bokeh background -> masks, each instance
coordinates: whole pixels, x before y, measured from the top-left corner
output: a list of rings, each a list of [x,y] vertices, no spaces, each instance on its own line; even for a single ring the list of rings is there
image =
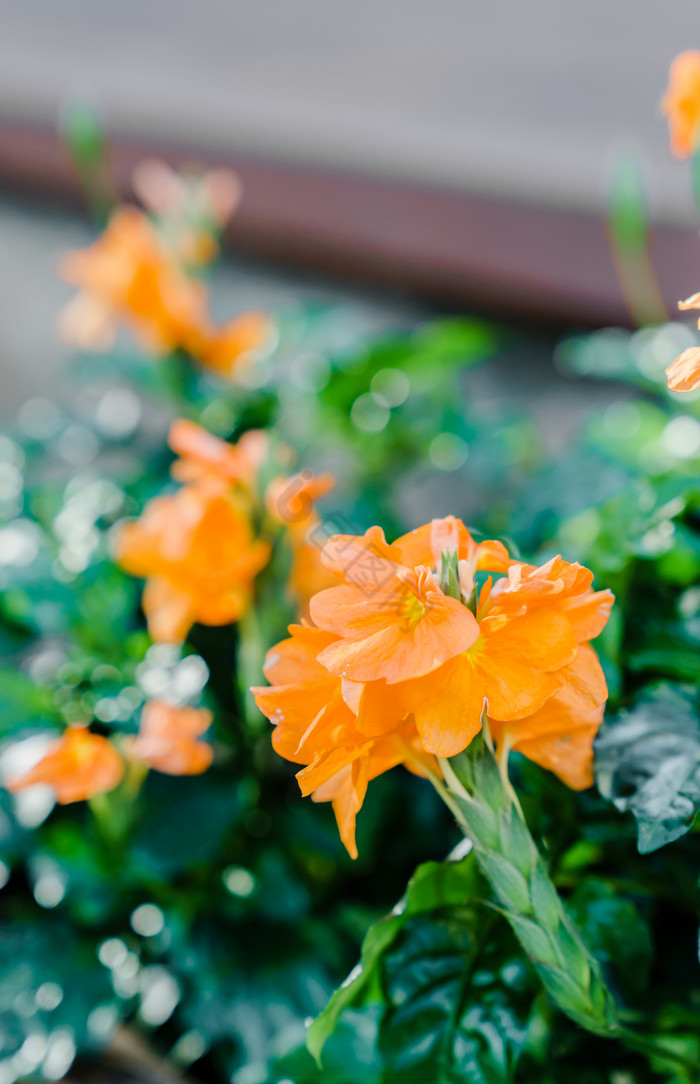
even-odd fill
[[[97,108],[113,144],[113,168],[126,185],[129,164],[145,153],[162,152],[176,162],[195,160],[239,166],[246,192],[233,233],[235,250],[219,289],[245,306],[253,293],[259,305],[312,296],[329,299],[352,278],[359,310],[370,326],[424,316],[426,299],[455,311],[489,310],[502,316],[565,324],[624,322],[627,316],[604,227],[613,175],[622,162],[635,164],[656,230],[653,243],[662,292],[669,303],[682,294],[697,261],[693,201],[686,171],[670,159],[658,105],[669,62],[688,42],[694,11],[688,0],[628,7],[594,0],[584,5],[545,0],[507,7],[443,0],[434,3],[367,0],[351,5],[330,5],[314,0],[249,4],[152,0],[148,3],[93,4],[90,0],[30,0],[21,4],[0,3],[0,181],[5,193],[0,209],[0,370],[5,414],[52,379],[57,360],[53,337],[56,311],[68,294],[54,274],[59,253],[87,239],[86,219],[68,211],[80,198],[56,136],[57,123],[75,103]],[[35,284],[30,301],[22,287],[27,278]]]
[[[172,485],[166,439],[171,419],[186,414],[226,439],[262,425],[296,451],[300,466],[335,472],[338,484],[320,514],[397,534],[436,515],[453,514],[543,560],[557,551],[586,563],[619,597],[603,653],[613,717],[646,691],[669,697],[669,759],[677,725],[700,729],[696,711],[673,687],[697,682],[700,635],[700,402],[667,393],[662,372],[675,355],[698,340],[691,320],[676,321],[675,301],[699,285],[697,218],[688,167],[671,160],[659,103],[672,56],[695,45],[690,2],[473,4],[462,0],[362,0],[346,5],[315,1],[61,0],[0,1],[0,755],[70,719],[90,717],[104,734],[136,733],[143,700],[173,689],[214,711],[215,767],[198,779],[151,774],[115,839],[84,804],[31,813],[0,789],[0,1084],[72,1072],[76,1081],[189,1079],[237,1084],[378,1084],[395,1076],[369,1054],[380,1024],[376,1004],[345,1017],[322,1072],[304,1049],[305,1024],[354,964],[368,925],[394,906],[419,861],[442,859],[458,839],[449,818],[418,780],[396,771],[373,783],[359,826],[361,859],[353,864],[342,849],[330,809],[301,801],[291,767],[272,754],[268,727],[246,693],[260,678],[262,656],[291,618],[284,545],[259,583],[254,650],[239,629],[197,626],[183,651],[150,643],[139,606],[141,584],[110,561],[112,527]],[[249,384],[227,384],[198,369],[141,356],[126,333],[105,355],[85,356],[58,342],[56,318],[73,293],[56,274],[64,251],[90,244],[99,232],[67,147],[95,138],[94,115],[100,117],[114,191],[129,198],[132,167],[148,155],[181,165],[232,166],[243,180],[243,198],[208,286],[217,323],[254,307],[273,313],[280,338]],[[593,790],[580,797],[527,764],[519,776],[537,832],[550,839],[555,859],[574,853],[566,884],[606,961],[621,944],[623,986],[646,1028],[698,1050],[697,901],[691,836],[648,866],[638,859],[634,824]],[[527,1055],[522,1081],[651,1080],[609,1049],[555,1017],[540,1007],[540,1050]],[[408,1084],[435,1078],[419,1060],[413,1023],[396,1040]],[[428,1032],[453,1007],[426,969]],[[388,963],[397,976],[413,950],[409,931]],[[446,927],[439,899],[426,920],[439,946]],[[560,1059],[555,1077],[544,1076],[549,1041]],[[494,979],[513,944],[496,944]],[[452,946],[458,984],[464,953]]]

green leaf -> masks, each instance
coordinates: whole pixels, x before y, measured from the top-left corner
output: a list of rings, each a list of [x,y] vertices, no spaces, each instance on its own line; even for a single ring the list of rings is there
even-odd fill
[[[526,1041],[533,994],[530,974],[522,960],[504,958],[501,937],[494,936],[494,922],[484,921],[484,913],[473,907],[462,907],[445,914],[411,919],[383,963],[388,1007],[379,1031],[379,1048],[385,1059],[385,1084],[459,1084],[501,1084],[512,1080],[518,1057]]]
[[[361,961],[312,1026],[306,1042],[318,1060],[325,1043],[348,1018],[348,1010],[380,1002],[386,1006],[379,1025],[378,1041],[386,1082],[452,1084],[475,1081],[496,1084],[511,1080],[516,1060],[525,1040],[533,993],[533,981],[523,960],[514,959],[512,938],[503,920],[485,911],[480,901],[485,889],[471,855],[456,862],[426,864],[418,868],[404,897],[391,914],[370,928],[363,945]],[[503,956],[504,937],[509,949]]]
[[[591,951],[607,969],[612,968],[616,978],[630,994],[641,994],[648,985],[653,949],[650,932],[635,903],[602,879],[586,879],[576,890],[568,901],[567,909]]]
[[[342,1013],[352,1004],[357,1002],[364,989],[376,975],[382,956],[411,916],[463,903],[476,883],[476,870],[469,856],[461,861],[440,863],[430,862],[419,867],[409,883],[404,897],[389,914],[370,927],[363,942],[360,961],[309,1028],[307,1039],[308,1048],[319,1063],[325,1042],[334,1031]]]
[[[695,697],[682,687],[662,686],[642,695],[631,710],[621,714],[616,721],[606,727],[596,743],[596,774],[599,790],[622,811],[631,811],[637,820],[639,850],[643,853],[651,852],[679,838],[689,831],[700,805],[700,718]]]

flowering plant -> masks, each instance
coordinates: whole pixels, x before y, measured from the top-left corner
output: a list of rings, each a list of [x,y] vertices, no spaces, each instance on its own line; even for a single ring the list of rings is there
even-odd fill
[[[82,348],[73,365],[81,389],[69,410],[38,399],[20,410],[18,429],[0,439],[0,560],[1,724],[0,894],[0,1080],[61,1077],[78,1051],[89,1056],[137,1028],[173,1067],[233,1083],[423,1084],[695,1081],[700,1055],[696,809],[700,808],[698,682],[700,409],[694,387],[695,334],[681,324],[569,338],[557,352],[582,394],[591,375],[626,382],[628,394],[589,416],[579,441],[548,455],[527,415],[480,405],[476,366],[505,347],[505,333],[474,321],[439,321],[373,337],[361,321],[348,344],[348,308],[241,313],[218,322],[203,273],[241,190],[227,173],[183,175],[149,162],[133,181],[143,207],[111,208],[101,239],[64,263],[63,274],[80,291],[61,319],[61,333]]]

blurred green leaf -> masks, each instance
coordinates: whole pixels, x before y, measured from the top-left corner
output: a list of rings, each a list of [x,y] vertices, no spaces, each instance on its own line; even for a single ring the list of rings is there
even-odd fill
[[[57,717],[50,689],[37,683],[27,674],[20,670],[5,667],[0,670],[0,736],[7,737],[24,728],[38,727],[47,728],[60,725],[60,719]]]
[[[605,727],[595,744],[595,770],[599,790],[622,811],[631,811],[637,820],[640,852],[653,851],[682,836],[690,830],[700,805],[700,719],[695,695],[682,688],[663,686],[639,697],[634,706]]]
[[[649,928],[632,900],[622,895],[618,889],[600,879],[589,878],[578,886],[567,902],[567,908],[588,946],[608,971],[612,969],[616,983],[621,985],[626,992],[640,997],[648,985],[653,949]]]

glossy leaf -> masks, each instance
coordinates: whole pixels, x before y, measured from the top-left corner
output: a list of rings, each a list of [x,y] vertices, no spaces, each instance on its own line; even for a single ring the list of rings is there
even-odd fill
[[[682,687],[663,686],[653,692],[641,696],[633,707],[607,726],[596,743],[596,776],[600,792],[615,803],[619,810],[632,812],[637,821],[639,850],[645,853],[656,850],[689,832],[700,805],[700,717],[695,696]]]
[[[536,983],[514,946],[503,922],[485,910],[480,899],[486,889],[470,855],[458,861],[421,866],[410,883],[404,900],[384,919],[370,928],[363,945],[361,962],[310,1029],[309,1047],[317,1056],[353,1007],[378,1004],[385,1006],[379,1022],[378,1046],[383,1058],[383,1081],[400,1084],[478,1082],[497,1084],[512,1080],[517,1058],[525,1042]]]
[[[387,1007],[379,1032],[380,1049],[385,1056],[385,1084],[423,1084],[424,1080],[442,1084],[502,1084],[513,1080],[518,1058],[526,1042],[534,992],[538,989],[530,971],[500,930],[494,936],[494,922],[488,920],[480,907],[473,905],[410,920],[385,959],[383,967]]]

